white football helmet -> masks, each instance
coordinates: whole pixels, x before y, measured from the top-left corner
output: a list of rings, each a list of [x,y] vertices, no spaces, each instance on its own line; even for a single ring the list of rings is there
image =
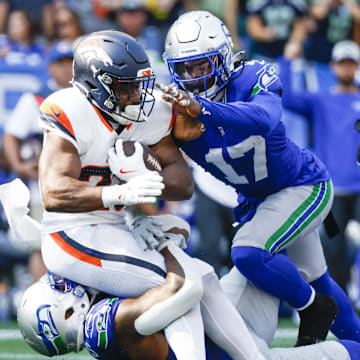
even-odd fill
[[[233,44],[230,33],[222,21],[207,11],[193,11],[180,16],[173,24],[168,32],[165,43],[165,52],[163,57],[168,66],[172,80],[181,88],[190,93],[197,93],[206,98],[212,98],[222,89],[227,85],[233,68],[232,61],[232,52]]]
[[[19,328],[26,342],[35,350],[44,355],[51,356],[63,354],[74,351],[79,352],[84,347],[84,322],[90,306],[89,298],[84,287],[61,277],[56,276],[51,273],[47,273],[40,280],[33,284],[26,290],[21,299],[17,312],[17,319]]]

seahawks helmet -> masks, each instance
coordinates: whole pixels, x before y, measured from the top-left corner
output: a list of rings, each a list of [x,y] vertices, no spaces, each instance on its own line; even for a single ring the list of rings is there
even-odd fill
[[[207,11],[193,11],[180,16],[171,27],[167,35],[165,43],[165,52],[163,57],[167,64],[172,80],[181,88],[190,93],[197,93],[207,98],[212,98],[227,85],[233,68],[232,61],[232,50],[233,44],[229,31],[222,21]]]
[[[94,105],[107,114],[114,120],[125,126],[133,121],[138,122],[147,120],[154,105],[153,89],[154,83],[154,76],[147,56],[144,50],[133,37],[118,31],[111,30],[92,33],[81,41],[75,48],[73,66],[73,84],[81,90]]]
[[[19,328],[26,342],[35,350],[44,355],[50,356],[59,355],[74,351],[79,352],[84,347],[84,323],[90,304],[88,296],[84,287],[51,273],[47,273],[38,281],[32,285],[24,292],[17,310],[17,319]]]

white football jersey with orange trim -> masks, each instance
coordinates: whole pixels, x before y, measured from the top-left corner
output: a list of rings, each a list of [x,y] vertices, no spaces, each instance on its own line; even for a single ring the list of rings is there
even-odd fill
[[[42,104],[40,108],[40,117],[39,124],[42,129],[54,133],[72,143],[79,153],[82,168],[80,180],[86,182],[91,186],[104,185],[112,185],[114,178],[107,164],[108,151],[115,143],[118,138],[128,140],[139,141],[150,146],[158,143],[161,139],[170,134],[174,119],[171,106],[162,99],[160,91],[154,91],[155,101],[154,107],[147,122],[132,123],[122,130],[120,136],[102,116],[97,108],[91,104],[77,88],[73,87],[55,92],[48,97]],[[124,222],[124,212],[119,209],[106,209],[95,211],[79,213],[44,212],[43,223],[43,232],[55,232],[80,225],[104,223],[115,223]]]

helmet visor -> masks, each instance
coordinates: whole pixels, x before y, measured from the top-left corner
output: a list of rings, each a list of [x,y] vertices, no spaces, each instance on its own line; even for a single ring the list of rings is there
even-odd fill
[[[154,99],[153,92],[155,79],[154,75],[143,77],[130,79],[118,78],[106,73],[102,75],[102,81],[108,86],[110,94],[107,100],[113,104],[113,108],[108,110],[118,115],[124,116],[124,110],[127,105],[138,105],[139,113],[137,117],[128,119],[134,121],[141,121],[142,113],[147,118],[150,114],[154,105]]]
[[[193,93],[196,92],[200,93],[208,89],[214,84],[215,80],[215,71],[217,60],[217,56],[210,57],[206,57],[189,61],[189,60],[174,63],[174,71],[177,76],[182,80],[188,91]]]

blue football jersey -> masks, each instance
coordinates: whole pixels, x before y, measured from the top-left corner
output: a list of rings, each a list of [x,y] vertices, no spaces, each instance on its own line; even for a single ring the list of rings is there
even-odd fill
[[[93,357],[103,360],[109,360],[113,359],[124,360],[129,360],[129,359],[117,343],[114,332],[114,324],[115,314],[119,305],[124,300],[116,297],[114,298],[105,298],[94,304],[87,315],[85,323],[85,347]]]
[[[245,199],[253,203],[258,203],[262,201],[269,195],[290,186],[315,184],[330,178],[323,163],[308,150],[300,148],[287,137],[285,128],[281,120],[281,83],[275,71],[274,66],[263,61],[249,61],[235,70],[232,75],[230,84],[227,88],[223,102],[212,102],[197,95],[197,99],[201,102],[201,114],[198,119],[206,124],[206,132],[199,138],[181,146],[185,153],[207,171],[223,182],[234,187],[239,194],[239,202]]]
[[[105,298],[93,305],[87,315],[85,323],[85,347],[93,357],[102,360],[131,360],[129,358],[119,344],[115,337],[114,328],[115,315],[118,307],[124,299],[116,297],[112,298]],[[176,356],[169,346],[169,352],[166,360],[176,360]]]

